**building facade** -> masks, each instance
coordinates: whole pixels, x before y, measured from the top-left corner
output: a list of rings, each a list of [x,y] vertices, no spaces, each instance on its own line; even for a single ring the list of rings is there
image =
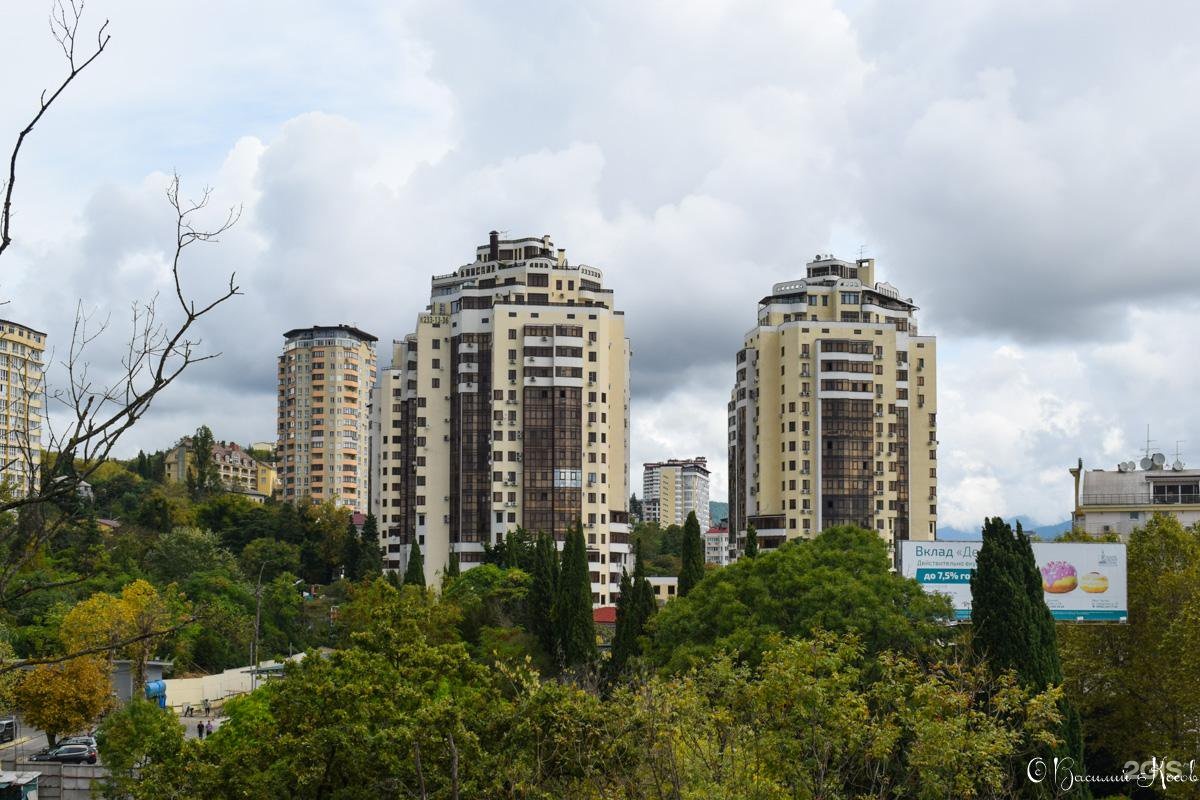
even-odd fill
[[[45,411],[44,353],[46,346],[46,334],[10,320],[0,320],[0,481],[16,496],[24,496],[37,479],[41,459],[43,418]]]
[[[918,336],[913,300],[903,299],[892,285],[875,281],[874,259],[843,260],[819,255],[807,265],[805,279],[780,283],[759,303],[757,325],[748,332],[736,358],[736,380],[728,407],[729,501],[730,524],[741,550],[747,524],[755,525],[760,547],[770,549],[789,539],[814,536],[829,526],[852,524],[877,531],[891,545],[902,539],[934,539],[937,521],[937,445],[936,342],[933,336]]]
[[[227,491],[245,495],[258,502],[262,502],[273,495],[278,487],[277,471],[273,465],[255,459],[245,450],[235,443],[220,441],[213,443],[212,452],[213,460],[218,469],[222,486]],[[194,462],[194,455],[192,447],[192,437],[183,437],[176,446],[166,453],[164,463],[164,475],[168,482],[186,482],[189,470]]]
[[[336,325],[289,330],[284,335],[286,341],[278,363],[278,399],[276,461],[283,501],[295,503],[319,503],[330,501],[341,507],[364,512],[368,509],[369,442],[369,397],[376,380],[376,337],[352,326]]]
[[[706,530],[702,535],[706,562],[719,566],[725,566],[729,564],[732,556],[728,528],[721,526],[714,526]]]
[[[412,539],[420,541],[428,582],[446,567],[452,549],[464,570],[482,561],[485,543],[497,542],[512,528],[552,532],[559,542],[576,521],[584,524],[595,604],[613,603],[623,567],[631,570],[628,521],[629,349],[622,312],[616,310],[599,269],[569,262],[564,250],[555,248],[549,236],[501,240],[493,231],[488,243],[477,248],[474,261],[432,280],[431,302],[412,333],[393,344],[391,367],[381,372],[373,404],[379,460],[373,504],[383,532],[387,569],[404,569]]]
[[[1162,453],[1149,453],[1138,462],[1123,462],[1114,470],[1084,470],[1082,459],[1070,471],[1075,480],[1075,497],[1072,526],[1093,535],[1118,534],[1125,542],[1135,528],[1142,527],[1154,513],[1164,513],[1176,518],[1187,528],[1200,522],[1200,470],[1188,469],[1178,457],[1170,464]]]
[[[695,512],[702,531],[708,530],[710,523],[709,496],[709,472],[704,456],[685,460],[673,459],[662,462],[645,463],[643,475],[643,515],[645,520],[658,522],[661,526],[682,525],[690,512]]]

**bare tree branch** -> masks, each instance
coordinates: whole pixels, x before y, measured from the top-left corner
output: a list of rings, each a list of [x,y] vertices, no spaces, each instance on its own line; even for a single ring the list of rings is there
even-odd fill
[[[43,464],[34,468],[41,437],[29,436],[23,445],[32,478],[24,494],[0,500],[0,513],[72,500],[82,484],[107,460],[124,433],[148,411],[154,399],[192,365],[221,355],[198,352],[203,340],[192,336],[197,323],[221,304],[242,293],[232,273],[226,287],[207,301],[197,301],[184,290],[183,251],[195,243],[214,243],[240,219],[241,207],[231,207],[216,228],[201,228],[195,217],[207,207],[212,191],[206,188],[198,201],[181,200],[180,177],[175,174],[165,193],[175,213],[175,247],[171,261],[172,277],[181,319],[171,326],[159,320],[156,297],[131,305],[131,335],[122,352],[119,374],[111,381],[100,384],[93,379],[87,350],[108,328],[108,320],[95,325],[92,313],[78,303],[70,344],[61,365],[66,374],[65,385],[47,393],[47,398],[65,409],[65,428],[55,432],[47,418],[48,441],[46,452],[54,454],[54,466]],[[50,524],[41,526],[16,552],[9,546],[6,559],[0,566],[0,599],[5,598],[9,582],[37,556],[43,546],[62,530],[72,516],[60,513]]]
[[[4,191],[3,205],[0,209],[0,255],[8,248],[11,242],[12,200],[16,180],[18,158],[26,139],[53,104],[76,77],[103,53],[111,38],[107,33],[108,19],[101,25],[97,33],[95,48],[83,61],[77,61],[76,50],[79,26],[84,9],[84,0],[68,0],[67,5],[61,0],[56,0],[50,15],[51,32],[63,51],[69,67],[68,74],[48,97],[49,90],[43,90],[39,99],[38,109],[25,127],[20,131],[10,156],[7,177],[3,185]]]
[[[167,628],[142,633],[117,641],[73,652],[65,655],[43,658],[18,660],[0,664],[0,675],[16,670],[23,669],[33,666],[56,664],[91,655],[112,652],[128,645],[154,638],[163,637],[178,631],[187,625],[197,621],[198,617],[189,617],[178,624]]]

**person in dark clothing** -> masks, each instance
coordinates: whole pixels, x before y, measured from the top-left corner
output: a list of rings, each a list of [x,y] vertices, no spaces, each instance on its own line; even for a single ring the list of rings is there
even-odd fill
[[[202,740],[204,739],[205,731],[205,724],[202,722],[198,722],[196,727],[197,729],[197,737]]]

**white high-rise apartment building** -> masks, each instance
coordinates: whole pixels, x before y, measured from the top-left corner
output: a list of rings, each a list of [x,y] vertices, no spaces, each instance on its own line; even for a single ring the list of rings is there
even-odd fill
[[[937,514],[937,443],[936,339],[918,334],[913,300],[903,298],[893,286],[876,280],[874,259],[843,260],[819,255],[807,265],[805,278],[776,284],[757,306],[757,325],[747,333],[736,360],[736,380],[729,404],[729,520],[741,549],[748,523],[756,527],[759,546],[770,549],[794,537],[810,538],[828,527],[851,524],[874,530],[891,545],[903,539],[928,540],[935,538]]]
[[[549,236],[503,239],[493,231],[472,262],[433,278],[430,303],[411,334],[393,344],[391,366],[381,371],[372,404],[379,455],[372,503],[382,531],[387,569],[404,570],[413,539],[421,545],[427,581],[432,584],[455,551],[463,570],[482,562],[485,543],[496,543],[518,525],[531,532],[552,532],[559,542],[574,523],[582,522],[588,547],[594,603],[614,603],[623,567],[631,570],[628,521],[629,349],[622,312],[617,310],[599,269],[569,262],[564,250],[555,248]]]
[[[671,525],[682,525],[690,512],[695,512],[703,533],[710,527],[709,492],[709,471],[704,456],[691,459],[645,463],[643,477],[643,514],[646,520],[656,521],[663,527]]]
[[[0,320],[0,480],[14,496],[24,496],[38,478],[42,447],[41,443],[45,390],[43,357],[46,345],[46,334],[10,320]]]

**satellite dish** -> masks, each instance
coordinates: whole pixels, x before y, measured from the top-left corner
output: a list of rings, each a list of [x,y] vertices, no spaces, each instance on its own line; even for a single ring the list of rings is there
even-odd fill
[[[1153,464],[1157,467],[1162,467],[1165,463],[1166,459],[1164,453],[1154,453],[1152,457]]]
[[[1117,467],[1118,471],[1122,473],[1126,472],[1126,466],[1125,462],[1120,462]]]
[[[1172,463],[1172,469],[1175,471],[1182,471],[1184,466],[1181,460],[1177,459]]]
[[[1126,471],[1131,472],[1136,470],[1137,466],[1134,461],[1125,462]]]
[[[1153,461],[1149,456],[1141,458],[1140,465],[1143,470],[1150,470],[1153,465]]]

